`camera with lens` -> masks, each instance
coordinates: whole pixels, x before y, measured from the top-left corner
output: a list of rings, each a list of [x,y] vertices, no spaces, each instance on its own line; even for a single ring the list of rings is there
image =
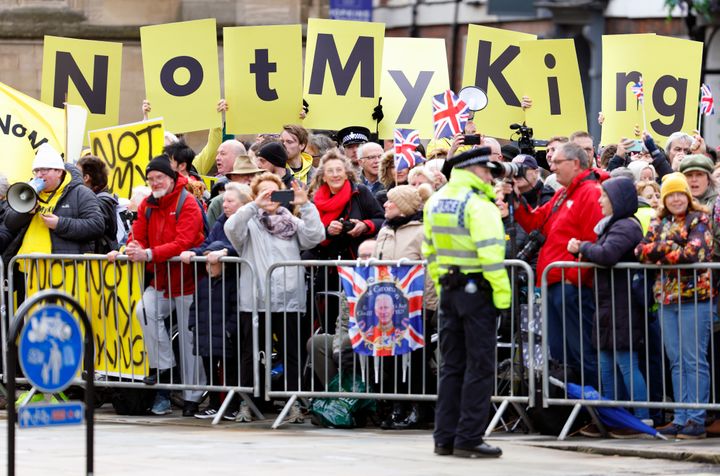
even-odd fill
[[[347,221],[343,219],[339,219],[342,224],[342,229],[341,234],[346,234],[350,231],[355,227],[355,223],[350,221]]]
[[[518,147],[523,154],[534,155],[536,146],[542,147],[547,146],[548,142],[546,141],[533,139],[533,129],[529,127],[524,123],[520,124],[514,123],[509,126],[512,131],[513,129],[518,136],[516,140]]]
[[[493,166],[490,170],[493,177],[503,179],[510,178],[524,178],[528,168],[521,164],[510,162],[492,162]]]
[[[517,255],[517,259],[525,261],[529,261],[538,251],[543,244],[544,244],[546,239],[542,233],[538,230],[533,230],[528,236],[527,242],[521,251]]]

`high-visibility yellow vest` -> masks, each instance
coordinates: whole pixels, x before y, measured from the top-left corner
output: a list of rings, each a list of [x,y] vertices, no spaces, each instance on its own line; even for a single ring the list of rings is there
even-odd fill
[[[492,287],[494,304],[499,309],[506,309],[510,307],[511,299],[511,288],[507,272],[503,264],[505,257],[505,234],[500,212],[493,201],[494,195],[491,185],[486,183],[475,174],[464,169],[453,169],[449,182],[429,199],[424,208],[424,240],[422,248],[423,256],[428,260],[428,271],[439,293],[440,291],[439,279],[453,265],[458,266],[463,274],[482,273]]]

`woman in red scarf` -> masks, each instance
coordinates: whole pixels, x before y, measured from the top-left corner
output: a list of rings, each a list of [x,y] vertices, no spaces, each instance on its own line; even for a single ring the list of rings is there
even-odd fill
[[[363,185],[356,183],[356,177],[350,161],[334,148],[323,156],[311,186],[314,202],[320,214],[321,220],[326,229],[326,240],[312,251],[310,257],[317,259],[356,259],[358,246],[362,241],[376,235],[384,220],[384,211],[369,189]]]

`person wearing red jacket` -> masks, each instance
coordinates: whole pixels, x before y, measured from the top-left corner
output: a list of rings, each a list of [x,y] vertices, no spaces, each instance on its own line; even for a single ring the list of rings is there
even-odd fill
[[[569,253],[566,246],[572,237],[582,241],[594,242],[598,238],[594,229],[603,216],[598,200],[601,194],[600,182],[610,177],[606,172],[591,167],[591,159],[579,145],[572,143],[564,143],[550,162],[551,171],[556,174],[558,183],[562,186],[548,203],[532,210],[523,199],[519,198],[519,204],[515,209],[514,219],[529,233],[537,229],[545,238],[545,243],[541,247],[537,262],[537,285],[540,286],[542,275],[547,265],[559,261],[576,261],[577,257]],[[566,364],[584,372],[584,384],[598,386],[597,361],[591,342],[595,306],[593,293],[592,269],[566,269],[557,268],[548,271],[548,339],[551,357],[561,361],[566,357]]]
[[[149,384],[157,383],[159,372],[172,368],[175,364],[172,345],[164,320],[175,310],[177,315],[182,383],[189,385],[205,385],[205,376],[201,362],[193,354],[192,335],[188,327],[188,319],[194,293],[194,275],[192,266],[182,266],[180,262],[165,264],[169,259],[178,256],[184,251],[199,246],[204,240],[202,215],[198,204],[192,195],[184,191],[188,179],[172,170],[168,157],[163,155],[152,159],[146,169],[146,176],[152,192],[139,206],[137,219],[134,223],[125,252],[131,262],[147,262],[146,269],[153,277],[148,287],[144,290],[142,301],[136,308],[137,318],[143,330],[143,339],[151,371],[145,382]],[[193,416],[197,411],[202,391],[186,390],[183,394],[184,401],[183,416]],[[159,391],[153,404],[152,413],[159,415],[172,413],[168,392]],[[108,255],[111,260],[116,256],[115,252]]]

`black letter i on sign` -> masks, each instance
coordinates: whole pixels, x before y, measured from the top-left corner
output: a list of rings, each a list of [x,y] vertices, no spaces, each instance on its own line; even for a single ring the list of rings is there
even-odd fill
[[[558,80],[554,75],[547,78],[547,81],[551,115],[560,115],[561,113]],[[556,59],[552,54],[548,53],[543,60],[548,69],[553,69],[556,65]]]

